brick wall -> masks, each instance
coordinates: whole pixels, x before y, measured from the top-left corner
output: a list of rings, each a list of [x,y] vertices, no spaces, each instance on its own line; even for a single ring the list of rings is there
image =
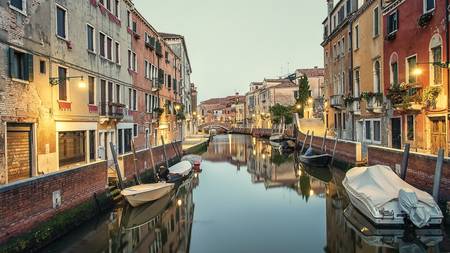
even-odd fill
[[[148,150],[144,150],[136,153],[137,162],[136,160],[136,167],[139,173],[143,173],[145,169],[152,169],[152,164],[150,152]],[[132,179],[136,173],[134,167],[133,155],[129,154],[122,157],[123,160],[125,177],[128,179]],[[153,148],[153,155],[155,164],[157,168],[161,165],[165,166],[165,162],[163,154],[163,146],[158,146]],[[182,153],[181,142],[178,142],[173,145],[171,144],[166,144],[166,151],[168,160],[174,159],[177,155],[174,147],[179,150],[177,151]]]
[[[408,166],[406,177],[406,181],[412,185],[431,194],[433,185],[434,175],[437,157],[433,155],[429,155],[410,152]],[[393,169],[401,165],[403,154],[403,150],[392,149],[373,146],[368,146],[368,165],[374,165],[379,164],[389,166]],[[440,199],[445,200],[450,200],[450,160],[445,159],[442,173],[440,189]]]
[[[12,236],[26,232],[36,225],[49,219],[56,214],[74,207],[92,198],[94,193],[98,194],[105,191],[107,183],[107,174],[106,161],[97,163],[71,170],[47,175],[0,187],[0,243],[5,241]],[[62,200],[62,205],[56,209],[53,208],[53,192],[60,191]]]

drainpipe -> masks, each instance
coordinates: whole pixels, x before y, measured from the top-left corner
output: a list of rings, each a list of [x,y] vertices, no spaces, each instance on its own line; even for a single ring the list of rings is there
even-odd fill
[[[349,34],[350,39],[349,44],[350,42],[350,58],[349,81],[349,90],[352,95],[354,95],[353,90],[353,65],[353,29],[352,24],[353,26],[353,22],[350,18],[349,22],[350,30]],[[354,113],[349,113],[351,114],[352,134],[352,140],[355,141],[355,117]]]

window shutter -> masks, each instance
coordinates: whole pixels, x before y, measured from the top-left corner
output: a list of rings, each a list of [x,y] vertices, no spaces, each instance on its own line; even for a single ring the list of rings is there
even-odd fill
[[[14,53],[15,50],[13,48],[9,48],[9,74],[11,78],[17,78],[17,61],[15,60]]]
[[[399,23],[400,25],[399,16],[399,11],[397,8],[396,13],[397,26],[397,30],[399,30]]]
[[[27,54],[26,60],[27,60],[26,64],[27,66],[26,70],[25,70],[28,75],[28,81],[32,82],[34,80],[33,61],[33,55],[31,54]],[[25,77],[27,77],[26,75]]]

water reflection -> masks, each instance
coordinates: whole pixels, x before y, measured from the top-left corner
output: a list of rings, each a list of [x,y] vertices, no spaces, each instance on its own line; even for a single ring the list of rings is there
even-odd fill
[[[266,141],[246,136],[222,135],[215,136],[208,149],[203,155],[202,173],[191,177],[169,196],[158,201],[138,208],[119,207],[109,215],[87,225],[56,243],[46,250],[52,252],[189,252],[417,252],[448,252],[447,242],[441,230],[424,230],[409,234],[401,230],[382,230],[373,228],[362,216],[350,208],[346,194],[341,184],[345,174],[341,169],[316,168],[308,167],[298,163],[295,154],[281,154]]]

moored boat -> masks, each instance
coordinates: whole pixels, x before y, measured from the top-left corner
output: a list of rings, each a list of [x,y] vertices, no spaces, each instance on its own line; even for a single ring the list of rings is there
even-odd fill
[[[311,150],[311,151],[304,153],[306,154],[300,155],[300,156],[299,160],[303,163],[314,167],[327,167],[330,163],[332,159],[332,156],[326,153],[321,153],[315,152]]]
[[[408,220],[412,222],[415,226],[420,228],[431,225],[441,225],[443,217],[442,212],[430,194],[415,188],[404,181],[388,166],[377,165],[369,167],[357,167],[352,169],[347,172],[344,180],[343,185],[347,192],[350,200],[353,205],[375,225],[402,226],[408,224]]]
[[[181,161],[188,161],[192,164],[193,168],[194,171],[199,172],[201,171],[201,168],[200,168],[202,160],[202,157],[198,155],[186,155],[182,157]]]
[[[157,183],[149,184],[142,184],[130,187],[125,189],[121,191],[121,193],[131,206],[136,207],[149,202],[157,200],[168,194],[174,187],[174,184],[170,183],[162,182]]]
[[[169,168],[168,182],[177,182],[184,179],[191,173],[193,165],[188,161],[182,161],[170,167]]]

